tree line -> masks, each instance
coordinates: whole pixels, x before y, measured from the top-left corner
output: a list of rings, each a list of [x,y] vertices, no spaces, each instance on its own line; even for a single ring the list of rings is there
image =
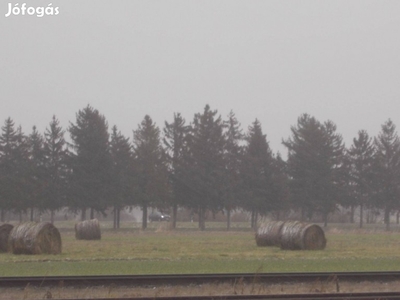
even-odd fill
[[[279,153],[272,153],[260,122],[256,119],[244,133],[233,111],[224,119],[208,105],[188,123],[180,113],[175,113],[172,120],[160,129],[147,114],[133,133],[132,141],[121,133],[115,125],[109,130],[106,117],[89,105],[76,113],[76,120],[64,131],[55,115],[42,135],[35,126],[26,136],[10,117],[6,119],[1,129],[0,142],[0,220],[4,222],[5,212],[10,211],[18,214],[29,213],[32,220],[34,211],[50,212],[52,222],[56,211],[63,207],[80,214],[82,219],[93,218],[95,212],[104,213],[107,208],[113,207],[115,229],[119,227],[121,210],[127,207],[140,206],[143,212],[142,229],[146,228],[149,207],[172,211],[172,228],[176,227],[178,206],[188,208],[198,215],[200,230],[204,230],[207,216],[223,211],[227,216],[227,228],[230,228],[231,212],[239,208],[250,213],[252,227],[256,226],[259,217],[273,214],[275,218],[282,218],[289,211],[299,211],[302,220],[310,220],[317,214],[323,217],[326,226],[329,216],[340,206],[351,208],[352,221],[356,207],[360,208],[360,227],[363,227],[365,209],[379,209],[383,211],[385,224],[389,230],[391,213],[400,210],[400,142],[394,123],[389,119],[383,124],[377,137],[370,137],[365,130],[360,130],[348,149],[332,121],[321,122],[307,114],[302,114],[291,128],[291,136],[281,141],[288,151],[287,160],[283,159]],[[67,143],[65,137],[67,132],[70,138]]]

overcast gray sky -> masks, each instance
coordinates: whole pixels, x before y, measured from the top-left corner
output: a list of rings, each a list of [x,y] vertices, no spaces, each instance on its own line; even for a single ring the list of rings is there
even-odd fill
[[[400,1],[347,1],[262,1],[212,0],[108,1],[100,0],[28,1],[28,6],[48,6],[59,7],[60,14],[56,16],[5,16],[9,6],[24,2],[0,0],[0,89],[1,93],[0,124],[9,116],[28,134],[34,124],[42,133],[54,114],[59,118],[62,126],[67,129],[70,120],[74,122],[76,112],[89,104],[106,116],[110,127],[115,124],[129,138],[147,113],[162,128],[165,120],[171,121],[174,112],[181,112],[188,122],[208,104],[225,118],[232,109],[245,130],[256,118],[260,120],[272,150],[287,153],[280,140],[290,137],[290,126],[295,125],[300,114],[309,113],[321,121],[329,119],[336,123],[348,147],[360,129],[366,129],[372,137],[379,132],[381,126],[389,117],[400,127]]]

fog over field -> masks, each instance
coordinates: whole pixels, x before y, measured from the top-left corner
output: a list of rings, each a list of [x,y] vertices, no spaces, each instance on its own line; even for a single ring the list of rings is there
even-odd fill
[[[1,100],[0,123],[10,116],[27,134],[35,124],[42,133],[55,113],[64,128],[74,121],[76,112],[89,104],[105,115],[110,126],[116,124],[126,136],[132,137],[132,132],[148,113],[161,128],[166,120],[171,122],[174,112],[181,112],[188,122],[208,104],[225,118],[230,110],[234,111],[244,130],[258,117],[272,149],[287,154],[280,140],[290,137],[290,126],[295,125],[300,114],[309,113],[321,121],[329,119],[336,123],[348,147],[359,130],[364,128],[372,137],[379,133],[381,125],[389,118],[400,127],[400,69],[399,42],[400,26],[400,1],[239,1],[235,0],[209,1],[110,1],[98,0],[38,1],[26,3],[27,7],[59,7],[59,15],[7,15],[9,7],[22,7],[22,1],[0,1],[0,80]]]

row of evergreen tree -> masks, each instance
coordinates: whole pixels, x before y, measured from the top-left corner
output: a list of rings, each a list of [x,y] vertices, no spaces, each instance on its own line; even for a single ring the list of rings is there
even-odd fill
[[[282,141],[288,150],[287,161],[272,152],[258,120],[254,121],[245,134],[232,111],[225,120],[207,105],[202,113],[196,113],[190,124],[177,112],[170,123],[166,122],[162,132],[147,114],[134,132],[132,142],[113,125],[110,134],[106,119],[100,112],[89,105],[77,113],[75,123],[70,122],[67,132],[71,135],[68,143],[64,137],[65,133],[55,115],[42,136],[35,127],[27,137],[20,127],[16,128],[12,118],[6,119],[0,137],[0,210],[3,223],[6,210],[21,214],[30,212],[32,220],[34,211],[50,211],[53,220],[54,212],[63,207],[79,213],[84,220],[88,211],[92,219],[95,212],[103,212],[112,206],[114,214],[114,227],[119,228],[120,210],[126,207],[140,206],[143,212],[142,228],[146,229],[148,209],[157,207],[161,210],[172,209],[172,226],[176,227],[177,207],[186,207],[198,215],[200,229],[204,231],[206,215],[224,211],[227,215],[227,226],[229,230],[231,212],[237,208],[251,212],[251,225],[256,226],[258,217],[273,213],[278,216],[290,210],[300,211],[303,219],[310,219],[316,214],[322,215],[326,224],[329,216],[339,206],[350,207],[353,217],[356,206],[361,208],[360,226],[362,226],[364,208],[377,208],[383,210],[385,223],[389,229],[391,211],[400,210],[400,143],[395,126],[390,119],[384,123],[378,136],[372,139],[365,130],[360,130],[351,147],[347,149],[332,120],[322,123],[306,113],[299,117],[296,125],[291,127],[291,137]]]

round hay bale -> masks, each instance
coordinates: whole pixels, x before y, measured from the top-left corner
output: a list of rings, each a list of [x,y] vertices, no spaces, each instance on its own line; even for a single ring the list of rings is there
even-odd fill
[[[271,221],[269,222],[263,223],[263,224],[259,226],[256,232],[255,237],[257,246],[280,246],[281,229],[284,223],[283,221]]]
[[[93,220],[88,220],[76,223],[75,226],[75,236],[77,240],[100,240],[101,238],[101,234],[99,221],[96,219],[91,219]]]
[[[60,254],[62,247],[61,236],[57,228],[50,223],[46,222],[36,223],[38,222],[28,222],[26,223],[22,223],[14,227],[11,231],[9,237],[9,243],[10,251],[14,254]]]
[[[326,244],[326,240],[324,232],[321,227],[315,224],[306,223],[295,221],[288,221],[283,224],[281,231],[281,238],[280,243],[281,249],[288,250],[321,250],[325,248]]]
[[[1,225],[0,226],[0,252],[7,252],[8,250],[8,241],[10,233],[14,226],[10,224],[3,224]]]

